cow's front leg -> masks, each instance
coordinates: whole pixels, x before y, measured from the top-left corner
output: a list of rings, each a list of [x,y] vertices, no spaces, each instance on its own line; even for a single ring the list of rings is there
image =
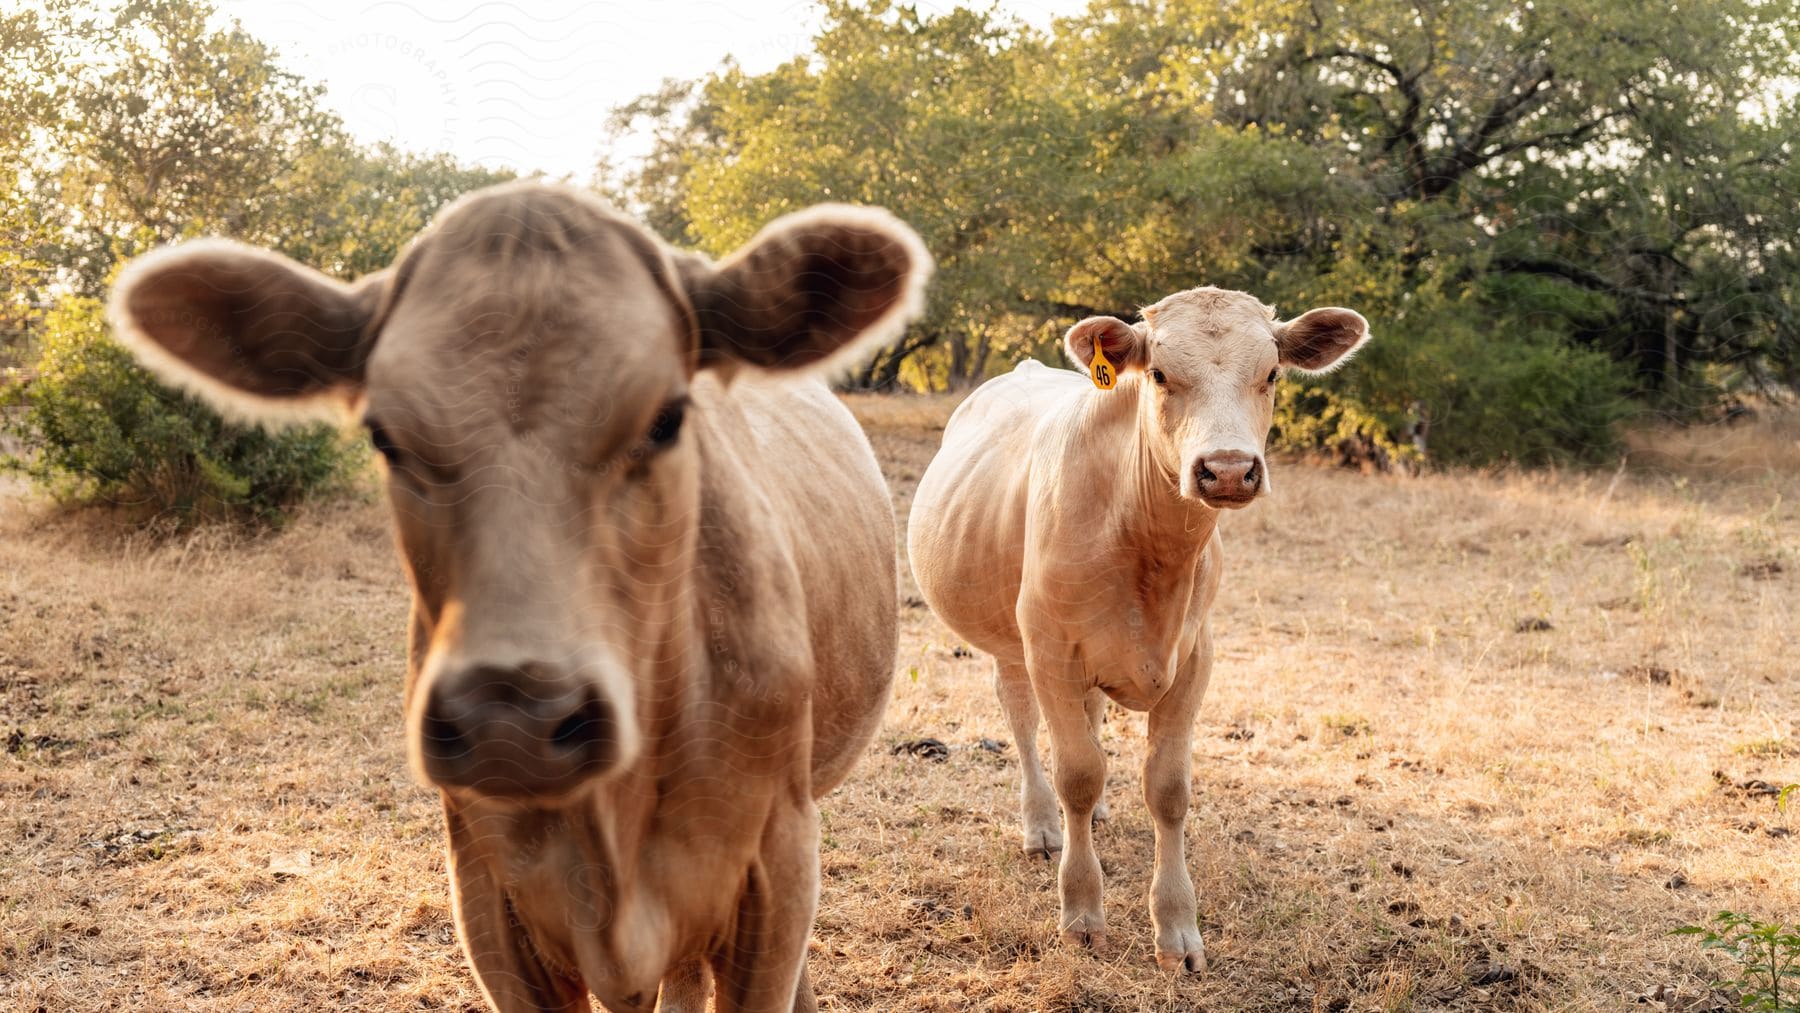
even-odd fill
[[[1190,807],[1193,724],[1210,674],[1211,658],[1210,632],[1202,630],[1197,651],[1168,694],[1151,709],[1148,720],[1148,746],[1143,777],[1146,802],[1154,823],[1156,847],[1149,906],[1155,933],[1155,951],[1158,964],[1169,970],[1196,972],[1205,970],[1204,944],[1198,927],[1196,895],[1185,857],[1185,821]]]
[[[1060,927],[1064,940],[1100,950],[1105,944],[1102,871],[1093,842],[1093,814],[1103,795],[1106,772],[1106,758],[1089,722],[1085,694],[1087,689],[1077,663],[1070,662],[1042,674],[1034,667],[1032,675],[1051,738],[1054,782],[1064,815],[1065,846],[1059,871]]]
[[[814,1006],[811,988],[805,977],[805,953],[816,909],[818,885],[818,821],[816,807],[809,797],[777,805],[785,810],[771,815],[758,858],[749,868],[729,941],[714,959],[716,1013],[788,1013],[791,1009],[810,1013]]]
[[[697,958],[692,958],[676,963],[664,976],[660,984],[657,1013],[705,1013],[709,998],[709,985],[705,960]]]
[[[481,989],[497,1013],[535,1013],[542,1010],[563,1013],[591,1013],[587,990],[580,978],[546,966],[536,954],[507,897],[505,885],[492,862],[473,857],[480,849],[473,844],[482,831],[447,803],[446,821],[449,832],[449,864],[454,916],[461,941]]]
[[[803,956],[793,1004],[793,1013],[818,1013],[817,999],[810,981],[810,968]]]

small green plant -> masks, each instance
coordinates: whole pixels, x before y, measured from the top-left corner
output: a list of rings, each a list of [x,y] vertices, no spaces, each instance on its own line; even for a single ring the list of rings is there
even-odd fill
[[[1735,747],[1734,751],[1742,755],[1770,758],[1782,758],[1790,756],[1800,756],[1800,744],[1781,737],[1776,737],[1743,743]]]
[[[1336,732],[1345,738],[1369,735],[1373,733],[1373,727],[1367,719],[1355,714],[1334,714],[1322,715],[1320,720],[1325,729]]]
[[[0,461],[65,501],[123,507],[183,525],[206,519],[247,518],[268,524],[281,521],[286,508],[307,496],[344,483],[358,459],[352,445],[337,428],[318,425],[274,431],[228,423],[206,405],[155,382],[108,333],[99,301],[69,296],[47,316],[34,378],[0,390],[0,427],[24,449],[20,455]]]
[[[1675,930],[1673,934],[1699,936],[1702,949],[1722,951],[1738,963],[1739,977],[1718,982],[1716,986],[1737,996],[1741,1008],[1756,1013],[1800,1013],[1800,930],[1777,923],[1766,923],[1728,910],[1714,916],[1710,926],[1688,925]]]
[[[1636,587],[1637,601],[1640,611],[1649,614],[1656,612],[1661,600],[1661,588],[1656,567],[1646,547],[1635,539],[1626,544],[1625,548],[1633,563],[1636,576]]]

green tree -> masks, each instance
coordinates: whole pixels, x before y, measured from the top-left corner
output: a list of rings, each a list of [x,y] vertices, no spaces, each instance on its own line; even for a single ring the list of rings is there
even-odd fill
[[[1173,290],[1202,282],[1250,290],[1288,312],[1329,303],[1354,305],[1374,320],[1379,338],[1356,368],[1283,395],[1283,438],[1309,446],[1354,443],[1401,455],[1425,426],[1439,459],[1544,461],[1605,456],[1629,396],[1688,411],[1728,384],[1793,380],[1800,350],[1794,317],[1794,101],[1777,99],[1796,71],[1797,0],[1732,0],[1653,11],[1619,0],[1577,5],[1393,0],[1100,1],[1044,32],[963,8],[932,17],[906,6],[831,2],[813,53],[759,76],[729,66],[697,83],[672,83],[620,114],[652,125],[653,155],[620,192],[704,249],[724,250],[779,212],[827,198],[886,204],[918,227],[942,263],[929,316],[865,370],[861,383],[938,387],[972,380],[1023,352],[1053,353],[1053,334],[1086,312],[1126,312]]]
[[[1790,164],[1788,141],[1751,112],[1795,73],[1800,10],[1791,0],[1734,0],[1647,10],[1638,3],[1529,4],[1508,0],[1419,3],[1367,0],[1327,3],[1286,1],[1220,8],[1202,3],[1163,12],[1187,28],[1153,73],[1173,76],[1223,123],[1276,125],[1313,146],[1336,152],[1368,185],[1368,213],[1397,223],[1443,217],[1466,227],[1466,242],[1444,245],[1442,232],[1402,228],[1381,237],[1408,259],[1413,276],[1426,271],[1526,274],[1557,280],[1580,307],[1587,292],[1612,300],[1606,320],[1569,333],[1630,363],[1644,387],[1674,392],[1686,358],[1791,367],[1800,339],[1773,300],[1744,297],[1771,291],[1769,231],[1791,235],[1800,218],[1779,174]],[[1545,313],[1556,313],[1563,294],[1546,288]]]
[[[200,235],[226,235],[275,249],[349,279],[388,265],[440,207],[462,193],[508,177],[443,157],[357,145],[319,100],[320,89],[283,69],[270,49],[200,0],[137,0],[106,9],[60,0],[26,14],[0,16],[0,40],[11,44],[0,67],[0,94],[19,98],[0,115],[22,132],[8,135],[15,182],[0,207],[9,242],[0,245],[0,325],[6,326],[9,356],[32,367],[10,372],[4,425],[26,448],[15,465],[67,499],[131,503],[190,519],[229,513],[273,519],[286,504],[335,481],[353,461],[334,432],[313,428],[270,433],[227,423],[205,406],[150,380],[106,334],[99,304],[120,263],[156,245]]]
[[[28,340],[42,318],[54,274],[47,249],[52,238],[44,208],[33,191],[34,177],[32,159],[40,145],[44,126],[50,119],[59,93],[54,23],[67,15],[63,4],[49,4],[42,8],[0,13],[0,238],[0,351],[0,366],[12,365],[23,356]]]
[[[993,14],[959,10],[936,18],[880,1],[866,6],[832,0],[816,52],[760,76],[729,67],[690,90],[673,84],[618,111],[616,124],[645,118],[653,124],[655,148],[647,163],[619,189],[624,199],[672,237],[716,253],[735,247],[773,217],[824,200],[883,205],[898,209],[925,239],[939,263],[932,304],[925,320],[866,366],[857,381],[865,387],[895,385],[905,366],[916,386],[959,385],[981,376],[999,353],[1018,349],[1026,337],[1005,316],[1029,303],[1044,311],[1063,262],[1056,225],[1095,200],[1091,188],[1076,185],[1092,125],[1038,80],[1047,40]]]
[[[440,209],[465,193],[513,178],[511,173],[464,165],[448,154],[411,154],[384,143],[365,148],[345,142],[298,154],[285,195],[285,205],[257,240],[329,273],[350,279],[390,266]]]
[[[597,189],[617,204],[630,207],[654,233],[679,246],[696,247],[702,240],[693,230],[687,206],[688,175],[698,157],[725,139],[713,120],[718,107],[703,100],[701,82],[666,79],[659,88],[611,110],[604,128],[606,140],[616,145],[640,129],[649,131],[650,151],[626,163],[603,156],[597,172]]]
[[[199,235],[225,235],[264,245],[348,278],[385,266],[443,204],[464,192],[511,176],[460,164],[446,155],[412,155],[385,144],[363,148],[350,138],[337,116],[320,105],[321,88],[282,68],[271,49],[202,0],[132,0],[109,17],[64,15],[58,100],[42,117],[53,139],[41,162],[46,193],[38,199],[56,215],[59,247],[53,254],[62,279],[82,293],[97,295],[118,263],[151,247]]]
[[[152,246],[202,234],[225,234],[261,242],[279,238],[296,193],[288,187],[304,154],[346,143],[337,119],[318,105],[320,90],[281,68],[269,49],[234,23],[220,25],[211,5],[195,0],[142,0],[124,5],[111,20],[97,22],[66,50],[64,72],[68,84],[57,121],[55,186],[60,204],[67,209],[61,265],[80,291],[96,295],[118,261]]]

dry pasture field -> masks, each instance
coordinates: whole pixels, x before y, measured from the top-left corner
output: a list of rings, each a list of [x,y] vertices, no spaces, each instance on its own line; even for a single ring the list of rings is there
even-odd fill
[[[1763,787],[1800,781],[1800,682],[1793,659],[1800,600],[1800,427],[1790,420],[1641,436],[1620,472],[1390,477],[1276,462],[1274,496],[1225,520],[1228,567],[1216,621],[1219,660],[1197,738],[1189,846],[1212,969],[1184,980],[1156,970],[1146,906],[1152,829],[1137,792],[1144,720],[1114,708],[1105,731],[1113,817],[1097,835],[1108,882],[1111,953],[1072,952],[1057,944],[1054,869],[1017,850],[1016,761],[983,657],[968,654],[904,586],[901,657],[885,727],[851,781],[824,802],[823,892],[811,963],[825,1010],[1711,1010],[1719,962],[1668,930],[1726,908],[1792,923],[1800,911],[1800,818]],[[0,507],[0,1004],[18,1010],[415,1010],[480,1008],[450,925],[437,802],[405,770],[400,707],[406,591],[377,498],[317,505],[273,536],[213,531],[164,540],[51,509],[10,491]],[[951,404],[947,400],[851,398],[882,456],[902,520]]]

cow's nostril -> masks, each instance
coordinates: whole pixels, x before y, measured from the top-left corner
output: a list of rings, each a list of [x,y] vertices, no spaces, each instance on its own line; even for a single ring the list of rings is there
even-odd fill
[[[564,718],[557,726],[552,735],[552,744],[559,750],[572,751],[584,748],[602,737],[608,724],[605,706],[599,700],[590,698],[578,709]]]
[[[443,713],[440,702],[434,693],[428,705],[421,730],[424,747],[429,754],[443,758],[455,758],[466,750],[462,731],[454,721]]]
[[[1246,472],[1243,481],[1246,488],[1254,488],[1258,485],[1260,478],[1260,462],[1253,461],[1249,468]]]
[[[1216,474],[1206,466],[1203,460],[1197,466],[1197,478],[1199,482],[1204,483],[1212,482],[1217,480]]]

